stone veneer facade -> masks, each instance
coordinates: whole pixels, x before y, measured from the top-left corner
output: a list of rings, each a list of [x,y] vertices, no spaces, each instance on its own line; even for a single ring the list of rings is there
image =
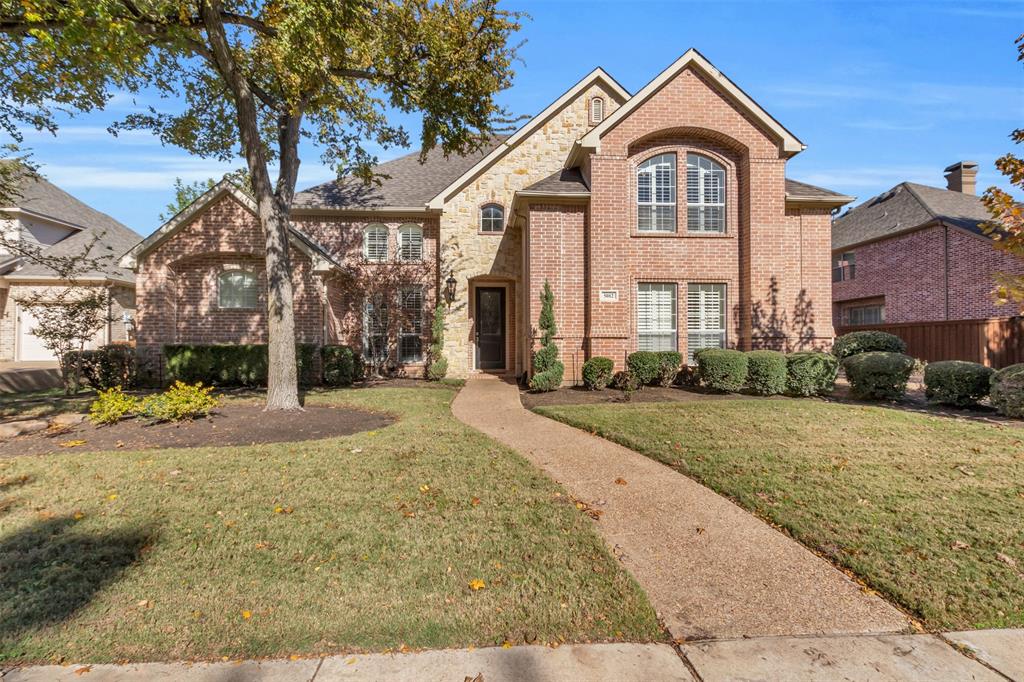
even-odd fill
[[[554,290],[559,345],[569,380],[578,377],[584,360],[595,355],[610,356],[621,369],[628,353],[637,349],[636,292],[639,281],[676,283],[678,349],[686,352],[686,284],[693,282],[726,284],[729,347],[789,349],[824,346],[831,342],[830,223],[828,207],[787,203],[784,176],[787,157],[779,136],[725,93],[706,71],[687,66],[601,135],[600,148],[584,152],[578,163],[590,188],[589,197],[521,192],[562,169],[582,138],[594,127],[588,112],[592,97],[602,97],[607,118],[627,100],[602,78],[595,78],[530,126],[533,131],[502,149],[488,165],[459,185],[450,187],[414,218],[344,210],[295,213],[292,222],[341,264],[329,273],[314,273],[310,260],[295,249],[296,324],[299,342],[362,344],[361,311],[368,280],[383,279],[394,285],[420,283],[425,293],[424,349],[429,341],[429,314],[449,275],[458,285],[447,317],[446,348],[450,376],[463,377],[476,370],[473,303],[478,286],[506,288],[506,374],[528,374],[535,345],[540,292],[546,279]],[[155,348],[166,342],[221,343],[263,342],[266,338],[265,307],[235,312],[216,308],[216,275],[227,267],[261,270],[262,237],[252,214],[237,201],[224,197],[142,255],[138,263],[139,346]],[[685,155],[692,150],[718,161],[727,171],[727,230],[722,235],[689,235],[685,228]],[[653,235],[636,231],[636,165],[661,152],[677,154],[678,222],[676,233]],[[399,225],[412,222],[424,229],[424,261],[416,264],[394,263],[376,270],[362,260],[362,231],[370,222],[388,225],[392,254]],[[505,207],[506,229],[498,234],[480,232],[480,208],[491,202]],[[618,302],[601,302],[599,290],[618,290]],[[422,366],[402,368],[415,375]]]

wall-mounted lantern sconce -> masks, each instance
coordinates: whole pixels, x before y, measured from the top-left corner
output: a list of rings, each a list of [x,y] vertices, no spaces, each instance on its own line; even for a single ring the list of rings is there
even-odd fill
[[[445,281],[444,297],[449,309],[455,300],[457,281],[451,273]]]

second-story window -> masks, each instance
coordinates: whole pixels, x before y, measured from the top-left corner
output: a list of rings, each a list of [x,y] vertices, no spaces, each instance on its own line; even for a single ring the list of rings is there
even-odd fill
[[[386,262],[388,258],[388,230],[386,226],[381,224],[375,224],[367,226],[364,232],[364,236],[363,253],[366,260],[372,262]]]
[[[833,265],[833,282],[840,282],[855,279],[856,271],[855,255],[854,252],[844,252],[835,258]]]
[[[502,206],[495,204],[489,204],[481,207],[480,220],[480,231],[487,233],[499,233],[503,231],[504,227],[504,210]]]
[[[423,258],[423,232],[421,226],[409,224],[399,228],[399,259],[402,261],[421,261]]]
[[[696,154],[687,154],[687,231],[702,233],[724,233],[726,229],[725,171],[723,167],[710,159]]]
[[[637,179],[638,231],[645,232],[674,232],[676,228],[676,154],[661,154],[645,161],[637,167]]]

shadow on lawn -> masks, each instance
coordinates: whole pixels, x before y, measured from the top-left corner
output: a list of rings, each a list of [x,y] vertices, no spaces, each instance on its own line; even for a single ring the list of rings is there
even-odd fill
[[[39,522],[0,540],[0,648],[14,654],[10,645],[17,639],[33,630],[61,623],[90,602],[97,592],[120,577],[123,571],[139,560],[144,547],[152,541],[154,534],[143,528],[129,528],[97,534],[76,530],[76,520],[64,517]]]

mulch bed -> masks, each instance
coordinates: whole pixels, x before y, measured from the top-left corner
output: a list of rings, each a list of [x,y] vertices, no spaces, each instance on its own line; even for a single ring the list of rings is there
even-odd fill
[[[136,418],[108,426],[95,426],[87,422],[62,430],[49,430],[21,436],[0,443],[0,457],[74,451],[136,450],[140,449],[246,445],[314,440],[346,435],[385,427],[394,421],[390,416],[346,408],[310,406],[303,412],[265,412],[260,405],[228,405],[218,408],[217,413],[209,418],[188,422],[148,425]],[[85,444],[70,445],[73,441],[85,441]]]

